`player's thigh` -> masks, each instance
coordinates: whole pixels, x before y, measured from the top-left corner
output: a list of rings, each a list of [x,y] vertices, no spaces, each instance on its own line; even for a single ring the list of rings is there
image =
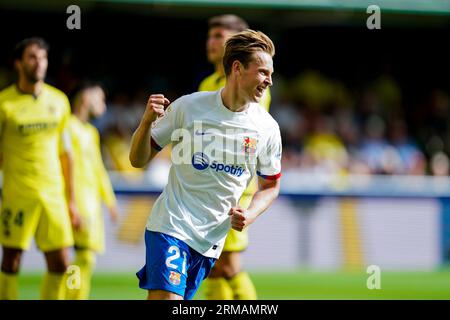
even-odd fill
[[[187,284],[184,297],[187,300],[191,300],[195,295],[202,281],[207,278],[213,268],[214,264],[218,261],[214,258],[205,257],[191,248],[191,258],[188,270],[188,275]]]
[[[162,233],[153,232],[146,230],[145,234],[146,254],[146,263],[142,269],[138,271],[137,275],[139,279],[139,287],[148,290],[162,290],[167,292],[171,292],[177,295],[184,297],[186,287],[186,283],[188,275],[187,271],[190,261],[189,247],[182,241]]]
[[[79,207],[81,217],[81,227],[77,230],[73,230],[74,242],[76,247],[84,249],[89,249],[98,252],[103,252],[104,248],[104,229],[103,216],[101,210],[101,208],[96,206],[95,209],[87,210],[80,210],[82,208]]]
[[[59,249],[51,251],[47,251],[46,250],[45,255],[47,266],[47,268],[49,272],[57,273],[61,273],[65,272],[67,268],[69,263],[68,254],[68,248],[61,248],[63,249]]]
[[[47,197],[43,202],[43,211],[36,232],[36,242],[38,247],[45,252],[53,251],[71,246],[73,245],[73,237],[71,223],[67,203],[64,195],[57,193],[51,197]]]
[[[2,252],[1,271],[14,274],[19,272],[21,259],[23,250],[21,249],[17,249],[5,247],[2,247]]]
[[[6,247],[27,250],[36,231],[43,209],[41,202],[38,198],[29,198],[19,195],[15,196],[5,196],[2,202],[0,222],[0,243]]]
[[[162,290],[148,290],[147,300],[183,300],[183,297],[177,294],[170,292]]]
[[[212,278],[216,278],[223,277],[228,279],[231,278],[241,271],[242,265],[240,256],[240,252],[233,251],[235,252],[222,252],[220,257],[215,264],[209,276]]]

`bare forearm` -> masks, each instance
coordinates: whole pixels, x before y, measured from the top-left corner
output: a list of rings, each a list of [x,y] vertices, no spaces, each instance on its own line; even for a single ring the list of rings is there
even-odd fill
[[[131,140],[131,145],[129,157],[131,163],[133,167],[141,168],[148,164],[157,152],[152,148],[150,143],[151,135],[151,124],[155,121],[158,116],[164,116],[164,107],[169,105],[170,101],[161,94],[155,94],[150,96],[144,114],[138,127],[134,133]]]
[[[146,121],[141,121],[138,127],[134,133],[131,140],[131,145],[129,157],[131,163],[133,167],[139,168],[143,167],[150,161],[151,157],[152,149],[150,143],[150,139],[151,135],[150,132],[150,128],[151,124]]]
[[[65,183],[66,189],[66,196],[68,201],[74,201],[74,196],[73,175],[73,163],[71,155],[67,152],[65,152],[60,155],[60,157]]]
[[[279,193],[279,187],[277,186],[262,189],[255,193],[249,206],[246,213],[250,223],[253,223],[257,217],[265,211],[277,197]]]
[[[69,152],[65,152],[60,156],[63,173],[65,181],[66,192],[66,196],[68,201],[68,211],[71,221],[73,227],[77,231],[81,226],[81,219],[78,211],[76,202],[75,198],[75,194],[73,176],[73,160],[71,155]]]

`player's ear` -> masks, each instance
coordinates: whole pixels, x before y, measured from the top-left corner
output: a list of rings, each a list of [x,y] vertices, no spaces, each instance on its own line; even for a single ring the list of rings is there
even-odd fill
[[[240,61],[236,60],[235,60],[232,65],[232,68],[233,72],[237,75],[241,75],[243,66]]]
[[[21,63],[20,59],[14,59],[14,67],[17,72],[19,72],[21,64]]]

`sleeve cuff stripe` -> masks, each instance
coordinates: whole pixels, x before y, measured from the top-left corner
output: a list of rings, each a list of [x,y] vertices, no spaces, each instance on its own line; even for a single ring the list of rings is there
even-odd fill
[[[273,175],[265,175],[261,174],[258,170],[257,172],[258,176],[259,176],[264,179],[272,180],[276,180],[280,178],[281,176],[281,172],[277,173],[279,174]]]
[[[157,144],[153,138],[152,136],[151,139],[151,145],[155,150],[160,151],[163,149]]]

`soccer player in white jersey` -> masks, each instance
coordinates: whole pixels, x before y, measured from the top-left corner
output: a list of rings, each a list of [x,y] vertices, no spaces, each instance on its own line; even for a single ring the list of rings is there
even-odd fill
[[[171,104],[163,95],[157,94],[150,96],[143,118],[133,135],[130,156],[131,164],[136,167],[145,167],[162,147],[172,142],[172,164],[168,183],[154,205],[147,224],[145,236],[146,250],[146,265],[137,273],[140,288],[148,290],[148,299],[192,299],[202,280],[206,278],[216,260],[220,256],[227,233],[230,228],[241,231],[253,222],[269,206],[279,193],[281,170],[281,139],[278,124],[258,103],[266,90],[272,83],[274,44],[263,32],[246,30],[227,39],[223,60],[224,68],[227,79],[225,87],[217,91],[195,93],[181,97]],[[238,206],[238,201],[254,174],[258,175],[259,190],[255,194],[249,207],[245,209]]]

